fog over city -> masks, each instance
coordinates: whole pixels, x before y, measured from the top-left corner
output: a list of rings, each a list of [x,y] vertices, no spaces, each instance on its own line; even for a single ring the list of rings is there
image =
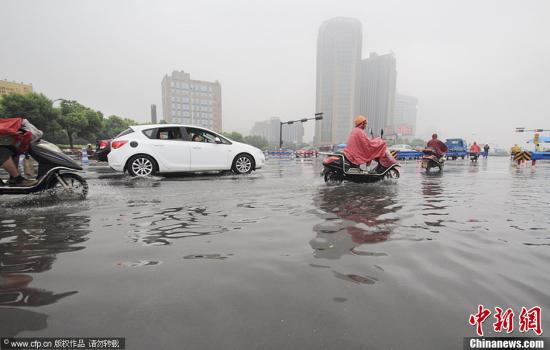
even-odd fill
[[[519,138],[514,132],[515,126],[550,129],[550,1],[364,1],[244,1],[39,1],[1,0],[0,5],[0,44],[0,78],[33,84],[34,91],[43,93],[52,99],[61,97],[76,100],[108,115],[114,114],[144,122],[149,121],[150,105],[156,103],[162,116],[161,79],[175,70],[185,70],[194,79],[221,82],[223,129],[248,134],[254,122],[276,116],[284,120],[312,117],[315,112],[317,35],[321,23],[333,17],[355,17],[362,23],[363,42],[362,57],[367,58],[370,52],[394,53],[397,61],[397,93],[418,97],[417,137],[425,138],[436,130],[442,137],[459,137],[508,147]],[[306,124],[305,142],[313,139],[314,123]]]

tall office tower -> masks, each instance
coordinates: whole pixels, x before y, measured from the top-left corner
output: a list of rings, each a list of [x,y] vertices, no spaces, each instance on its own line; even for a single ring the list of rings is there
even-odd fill
[[[401,136],[409,136],[414,137],[416,133],[416,127],[417,111],[418,99],[415,97],[399,94],[397,94],[396,97],[394,115],[392,128],[394,134]]]
[[[361,23],[355,18],[333,18],[323,23],[319,29],[317,47],[316,107],[316,113],[323,112],[323,120],[316,121],[314,143],[317,145],[338,144],[346,141],[353,126],[353,118],[356,111],[357,79],[360,72],[362,37]]]
[[[393,124],[393,118],[395,102],[396,88],[396,60],[393,53],[381,55],[372,52],[368,58],[361,61],[361,74],[359,80],[359,108],[358,113],[367,116],[369,121],[367,128],[373,132],[374,136],[380,136],[381,129],[385,128]]]
[[[174,71],[171,75],[167,75],[162,79],[162,85],[163,118],[167,123],[186,124],[200,126],[212,129],[221,132],[222,128],[221,95],[221,84],[217,81],[213,82],[194,80],[190,79],[190,74],[183,71]]]
[[[151,123],[153,124],[157,124],[157,115],[156,106],[157,105],[153,104],[151,106]]]

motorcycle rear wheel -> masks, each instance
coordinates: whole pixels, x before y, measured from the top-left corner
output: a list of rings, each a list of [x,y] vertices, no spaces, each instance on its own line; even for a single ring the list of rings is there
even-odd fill
[[[389,180],[398,179],[400,176],[400,174],[398,170],[394,168],[393,168],[389,170],[384,174],[384,178],[385,180]]]
[[[337,171],[331,170],[327,172],[326,172],[324,176],[325,183],[330,186],[340,185],[343,181],[343,176],[339,173]]]

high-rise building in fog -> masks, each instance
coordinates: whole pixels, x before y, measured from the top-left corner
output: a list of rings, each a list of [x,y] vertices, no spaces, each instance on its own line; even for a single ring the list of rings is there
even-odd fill
[[[416,133],[416,127],[417,111],[418,99],[414,97],[400,94],[397,94],[395,104],[394,115],[392,127],[392,132],[397,135],[402,136],[409,136],[414,137]]]
[[[250,135],[258,136],[262,137],[268,141],[269,141],[270,128],[270,124],[269,121],[262,121],[260,122],[255,122],[250,132]]]
[[[318,145],[325,144],[336,144],[346,141],[353,126],[353,119],[356,109],[357,80],[360,70],[362,39],[361,23],[357,19],[351,18],[333,18],[323,23],[319,29],[317,45],[316,108],[316,113],[323,112],[323,120],[316,122],[314,143]]]
[[[153,124],[157,124],[157,113],[156,106],[157,105],[153,104],[151,106],[151,123]]]
[[[393,123],[396,89],[396,60],[393,53],[381,55],[372,52],[368,58],[361,61],[361,70],[359,82],[359,105],[358,113],[368,117],[368,129],[373,131],[374,136],[380,136],[381,129],[391,126]]]
[[[275,147],[279,147],[280,137],[280,118],[276,117],[273,117],[269,120],[254,123],[249,135],[256,135],[265,138],[269,143],[271,145]],[[304,129],[302,123],[298,122],[290,125],[286,124],[282,125],[282,134],[283,144],[299,144],[303,143]]]
[[[222,131],[221,92],[221,86],[218,81],[212,82],[195,80],[191,80],[190,74],[183,71],[175,71],[170,75],[166,75],[162,81],[162,90],[163,118],[168,123],[187,124],[206,127],[218,131]]]

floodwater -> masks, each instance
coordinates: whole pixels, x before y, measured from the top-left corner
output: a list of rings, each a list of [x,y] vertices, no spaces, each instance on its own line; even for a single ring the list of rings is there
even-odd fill
[[[23,337],[126,337],[126,349],[461,349],[463,337],[475,336],[475,328],[467,323],[470,314],[477,312],[477,306],[512,308],[518,318],[522,307],[542,306],[542,328],[550,326],[550,164],[540,163],[536,169],[511,167],[508,158],[491,158],[473,166],[467,161],[448,162],[442,175],[425,175],[414,161],[403,164],[401,178],[395,182],[327,187],[320,176],[320,160],[269,160],[265,168],[248,176],[218,175],[136,179],[110,172],[106,167],[89,168],[90,195],[86,201],[58,203],[35,196],[0,198],[0,335]],[[490,337],[493,319],[484,324],[485,333]]]

